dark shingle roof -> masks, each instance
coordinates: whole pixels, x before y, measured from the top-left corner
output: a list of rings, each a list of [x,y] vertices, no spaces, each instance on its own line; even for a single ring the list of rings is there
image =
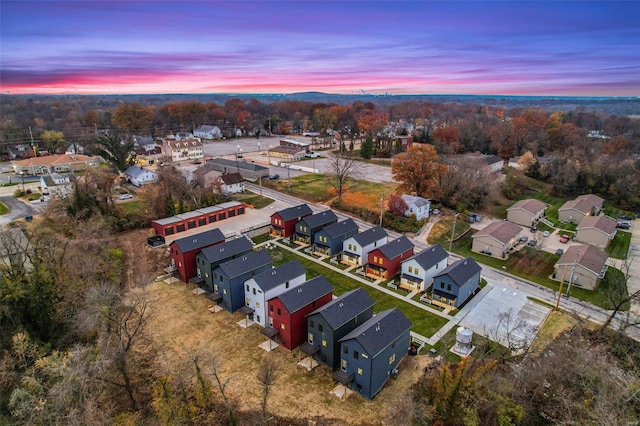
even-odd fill
[[[249,239],[244,236],[227,242],[203,249],[201,253],[209,263],[214,263],[219,262],[225,259],[227,259],[252,249],[253,245]]]
[[[439,262],[447,258],[449,254],[439,245],[434,245],[421,251],[421,252],[417,254],[406,260],[415,260],[424,270],[428,270]]]
[[[223,166],[229,167],[233,167],[235,169],[243,169],[252,171],[267,170],[269,169],[267,167],[261,166],[255,163],[242,161],[230,160],[222,158],[214,158],[206,161],[207,163],[216,164]]]
[[[387,232],[380,226],[376,226],[354,236],[353,235],[354,240],[362,247],[366,246],[384,237],[388,236]]]
[[[306,274],[306,271],[302,265],[298,260],[293,260],[270,270],[261,273],[253,277],[257,285],[265,292],[270,290],[281,284],[300,276]]]
[[[358,288],[346,293],[307,315],[320,314],[331,327],[335,330],[359,314],[373,306],[375,302],[373,300],[363,288]]]
[[[244,179],[242,177],[239,173],[230,173],[226,174],[223,174],[221,177],[222,181],[227,185],[237,184],[243,182]]]
[[[442,271],[437,275],[434,278],[439,276],[448,275],[456,284],[461,285],[478,272],[481,271],[481,268],[472,257],[467,257],[466,259],[462,259],[455,262]]]
[[[404,236],[402,236],[378,248],[384,257],[388,259],[392,259],[398,256],[408,250],[414,248],[414,246],[408,238]]]
[[[337,221],[338,218],[332,210],[328,210],[309,216],[302,220],[309,226],[309,228],[313,229],[324,226],[333,222]]]
[[[310,207],[306,204],[302,204],[297,206],[292,207],[276,212],[284,221],[288,221],[296,218],[306,216],[314,214],[313,213]]]
[[[358,226],[353,219],[346,219],[346,220],[329,225],[323,228],[322,231],[326,233],[328,237],[333,238],[358,230]]]
[[[411,328],[412,324],[402,312],[397,308],[393,308],[379,313],[341,339],[340,342],[354,339],[358,341],[365,351],[372,357],[374,357],[401,335]]]
[[[253,270],[257,269],[265,265],[271,265],[272,259],[264,249],[258,251],[252,252],[220,264],[216,269],[220,269],[222,274],[231,279]]]
[[[333,288],[324,276],[320,275],[308,281],[279,295],[278,297],[290,314],[306,306],[316,300],[332,292]]]
[[[224,234],[217,228],[189,236],[174,240],[170,245],[176,244],[182,253],[188,252],[194,250],[203,248],[216,243],[223,242],[225,239]]]

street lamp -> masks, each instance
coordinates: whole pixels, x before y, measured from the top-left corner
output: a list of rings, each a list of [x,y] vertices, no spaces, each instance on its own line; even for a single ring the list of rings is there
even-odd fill
[[[260,154],[260,144],[258,141],[258,151]]]
[[[22,185],[22,192],[25,193],[24,176],[24,170],[21,170],[20,175],[21,175]]]

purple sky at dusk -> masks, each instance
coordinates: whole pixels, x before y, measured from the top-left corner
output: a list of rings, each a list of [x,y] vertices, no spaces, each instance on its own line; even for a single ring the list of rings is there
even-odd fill
[[[377,2],[355,1],[338,2],[104,1],[0,1],[0,88],[2,93],[87,94],[168,93],[287,93],[305,91],[336,93],[451,94],[562,95],[593,96],[640,96],[640,1],[608,2]]]

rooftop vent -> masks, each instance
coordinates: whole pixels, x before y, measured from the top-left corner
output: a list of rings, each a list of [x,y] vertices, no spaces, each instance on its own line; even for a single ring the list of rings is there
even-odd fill
[[[298,287],[298,293],[301,293],[303,290],[301,287]]]
[[[339,307],[343,307],[344,305],[345,304],[341,301],[339,304]]]
[[[377,322],[375,330],[378,331],[380,331],[380,324],[378,323]]]

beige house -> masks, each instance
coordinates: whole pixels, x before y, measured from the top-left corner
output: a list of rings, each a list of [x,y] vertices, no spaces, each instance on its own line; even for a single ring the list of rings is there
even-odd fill
[[[163,141],[162,152],[163,158],[167,161],[177,162],[181,161],[201,159],[204,157],[203,152],[203,143],[198,139],[190,139],[172,140],[166,139]]]
[[[578,223],[585,217],[598,215],[602,209],[604,199],[592,194],[580,195],[574,200],[568,201],[561,206],[558,211],[558,219],[563,222]]]
[[[477,232],[473,236],[472,251],[483,254],[486,254],[501,259],[506,258],[509,252],[518,242],[522,234],[523,228],[508,221],[501,221],[492,223],[483,229]]]
[[[616,232],[616,221],[606,216],[588,216],[581,220],[576,229],[576,241],[597,246],[603,248],[607,246],[610,240],[614,239]]]
[[[98,167],[100,162],[99,158],[95,157],[91,157],[79,154],[71,155],[67,154],[58,155],[35,157],[23,160],[13,161],[12,164],[15,174],[20,175],[43,175],[55,173],[59,173],[81,171],[91,167]]]
[[[545,203],[536,199],[527,199],[519,201],[507,209],[507,219],[511,222],[528,227],[533,225],[544,215],[544,211],[546,207]]]
[[[594,246],[588,245],[579,245],[569,247],[560,258],[554,267],[554,273],[552,277],[554,280],[561,281],[586,289],[593,290],[604,277],[608,267],[606,263],[608,256],[604,251]]]

